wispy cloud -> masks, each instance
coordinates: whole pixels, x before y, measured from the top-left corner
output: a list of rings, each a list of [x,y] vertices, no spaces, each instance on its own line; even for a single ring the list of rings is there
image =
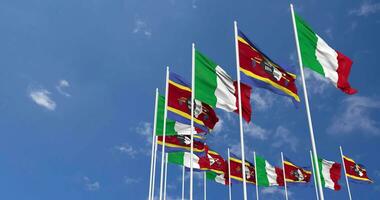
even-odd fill
[[[85,189],[89,191],[96,191],[100,189],[100,183],[97,181],[92,181],[89,177],[85,176],[84,175],[83,180],[85,185]]]
[[[136,19],[135,22],[135,24],[132,32],[135,34],[139,34],[138,33],[142,34],[147,37],[148,37],[148,38],[152,36],[152,33],[147,24],[144,20],[140,19]]]
[[[273,141],[272,146],[278,148],[284,146],[288,146],[292,149],[291,150],[295,152],[297,148],[299,141],[297,137],[292,134],[291,134],[290,130],[282,126],[277,127],[277,128],[273,137],[274,139],[274,143]]]
[[[333,34],[331,26],[330,28],[325,29],[324,33],[326,34],[329,39],[332,39],[333,38]]]
[[[141,178],[135,178],[129,177],[125,177],[124,180],[125,183],[128,184],[136,184],[141,182]]]
[[[371,115],[375,113],[374,111],[380,109],[380,101],[368,97],[360,96],[351,96],[342,101],[342,107],[338,113],[334,116],[331,124],[327,130],[328,133],[337,135],[350,133],[356,130],[362,133],[368,133],[374,135],[380,135],[380,125],[378,121],[373,119]]]
[[[269,131],[257,125],[255,125],[252,123],[244,123],[243,127],[244,129],[244,131],[247,135],[257,139],[264,140],[266,140],[268,137],[270,133]]]
[[[60,80],[57,86],[56,87],[57,91],[62,95],[68,97],[72,96],[71,95],[63,90],[65,90],[65,89],[70,87],[70,85],[68,81],[66,80]]]
[[[197,4],[197,0],[192,0],[192,8],[195,9],[198,7]]]
[[[371,14],[374,14],[380,11],[380,3],[373,3],[370,1],[363,1],[359,7],[360,8],[353,9],[349,11],[349,14],[351,14],[359,16],[367,16]]]
[[[48,90],[41,88],[37,89],[30,89],[29,92],[29,97],[38,105],[47,109],[47,110],[54,111],[56,108],[56,103],[51,99],[50,94],[51,94]]]
[[[275,195],[277,194],[284,195],[285,192],[284,189],[276,187],[266,187],[262,189],[261,192],[264,195]],[[288,189],[288,196],[292,196],[292,194]]]
[[[307,85],[308,91],[311,91],[311,93],[316,94],[325,94],[326,89],[332,85],[326,78],[308,69],[304,70],[305,79],[307,79]],[[299,84],[297,85],[302,85],[301,80],[301,78],[299,78]]]
[[[134,147],[128,144],[122,144],[124,145],[115,146],[114,148],[121,153],[125,154],[132,158],[135,158],[136,154],[138,154],[138,151],[133,148]]]
[[[141,122],[135,129],[136,133],[137,133],[147,138],[146,139],[150,144],[152,141],[152,137],[153,131],[152,124],[148,122]]]

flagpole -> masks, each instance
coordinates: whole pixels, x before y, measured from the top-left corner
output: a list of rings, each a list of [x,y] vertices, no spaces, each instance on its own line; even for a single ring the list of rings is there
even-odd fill
[[[229,200],[232,200],[232,195],[231,186],[232,188],[231,179],[231,174],[230,159],[230,150],[228,147],[228,175],[229,191]]]
[[[152,199],[152,184],[153,174],[154,150],[155,141],[154,141],[156,133],[155,134],[156,128],[156,124],[157,112],[158,92],[158,88],[156,88],[155,95],[155,99],[154,116],[153,128],[152,135],[152,143],[151,160],[150,172],[149,187],[149,195],[148,199]]]
[[[196,44],[192,43],[192,73],[192,83],[191,104],[191,114],[190,112],[191,118],[191,130],[193,130],[194,124],[194,109],[195,91],[195,45]],[[191,135],[191,144],[190,163],[190,200],[193,200],[193,144],[193,134],[189,134]]]
[[[164,153],[166,154],[165,159],[165,171],[164,186],[164,200],[166,200],[166,195],[167,181],[167,175],[168,161],[168,153]]]
[[[163,129],[162,149],[161,158],[161,165],[160,184],[160,191],[159,200],[162,200],[163,192],[163,188],[164,170],[164,165],[165,157],[164,159],[165,154],[166,132],[166,126],[167,112],[168,98],[169,74],[169,66],[167,66],[166,71],[166,77],[165,96],[165,103]]]
[[[207,200],[207,186],[206,183],[207,185],[206,177],[207,179],[206,175],[206,171],[204,171],[204,200]]]
[[[184,199],[185,185],[184,187],[185,183],[185,166],[183,166],[182,169],[182,200],[184,200]]]
[[[239,58],[238,39],[238,34],[237,23],[238,22],[234,21],[234,26],[235,44],[236,64],[237,75],[238,91],[239,118],[240,136],[241,149],[242,163],[243,186],[243,192],[244,200],[247,200],[247,190],[246,181],[245,164],[244,135],[243,130],[242,111],[241,95],[240,76],[240,62]]]
[[[309,105],[308,97],[305,80],[304,76],[302,59],[300,49],[298,38],[298,35],[295,21],[295,17],[294,13],[293,4],[290,4],[292,19],[294,32],[296,43],[297,51],[298,55],[299,65],[303,87],[304,96],[308,120],[308,122],[310,134],[312,146],[313,158],[316,164],[318,163],[318,159],[316,146],[313,129],[312,120]],[[317,181],[321,200],[324,200],[323,190],[322,185],[320,181]],[[318,167],[316,169],[316,173],[317,177],[320,177],[320,171]]]
[[[352,198],[349,184],[347,176],[347,174],[344,160],[343,155],[342,147],[340,145],[340,152],[342,160],[343,169],[344,169],[345,176],[347,187],[348,192],[349,196],[349,199],[352,200]]]
[[[317,181],[318,181],[315,174],[315,169],[313,159],[312,152],[310,149],[310,157],[312,165],[312,169],[313,177],[314,181],[315,189],[317,200],[319,200],[318,190],[318,186]]]
[[[281,152],[281,156],[283,171],[284,184],[285,194],[285,199],[288,200],[288,194],[287,190],[286,175],[284,161],[283,152]]]
[[[154,155],[153,170],[152,185],[152,187],[151,200],[155,199],[154,198],[155,188],[155,184],[156,168],[157,152],[157,136],[155,136],[154,139],[154,144],[155,142],[154,149]]]
[[[259,191],[258,184],[257,174],[256,161],[256,153],[254,150],[253,154],[254,152],[254,158],[255,172],[255,179],[256,185],[255,183],[256,187],[256,200],[259,200],[259,193],[258,189]]]

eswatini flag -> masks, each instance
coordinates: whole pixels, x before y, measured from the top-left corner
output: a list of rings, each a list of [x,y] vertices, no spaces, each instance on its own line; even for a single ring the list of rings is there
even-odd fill
[[[214,107],[221,109],[228,112],[234,112],[238,113],[239,104],[238,97],[238,86],[237,82],[233,80],[230,76],[224,69],[202,54],[198,51],[195,51],[195,98]],[[247,85],[241,83],[242,110],[243,118],[249,123],[251,119],[251,109],[250,100],[251,88]]]
[[[242,82],[269,90],[272,92],[277,94],[291,97],[294,102],[301,102],[297,92],[296,82],[295,81],[297,76],[289,72],[288,72],[273,61],[256,47],[244,34],[244,33],[239,30],[238,35],[239,60],[240,62],[241,80]]]
[[[330,47],[321,37],[317,35],[305,21],[296,14],[295,15],[296,27],[298,35],[298,40],[300,48],[303,65],[304,66],[318,73],[326,78],[331,82],[338,88],[347,94],[354,94],[358,91],[351,87],[348,81],[351,68],[352,62],[348,57]]]
[[[319,162],[318,163],[319,169],[321,173],[320,176],[321,176],[320,179],[323,186],[332,190],[334,190],[336,191],[341,189],[341,186],[339,184],[339,180],[341,176],[341,164],[333,161],[329,161],[324,159],[318,159]]]
[[[171,72],[169,76],[168,106],[168,118],[179,122],[185,124],[190,124],[191,116],[191,89],[188,83],[180,76],[176,74]],[[209,129],[213,129],[215,125],[219,120],[215,112],[212,107],[198,100],[194,100],[194,126],[201,129],[205,132],[209,132]]]
[[[170,152],[185,151],[190,151],[191,149],[191,140],[190,136],[184,135],[179,135],[177,136],[165,136],[165,147],[166,151]],[[205,150],[205,145],[203,141],[196,139],[194,139],[193,148],[194,153],[203,154],[204,154]],[[158,136],[157,143],[158,145],[162,145],[163,141],[163,136]],[[197,137],[199,136],[195,136],[193,137]]]
[[[290,161],[286,158],[284,161],[284,165],[286,181],[288,182],[295,183],[306,183],[310,182],[311,174],[312,174],[311,171],[305,169],[296,165]]]
[[[346,171],[346,176],[352,179],[357,181],[361,181],[369,183],[373,183],[373,181],[368,177],[367,172],[364,166],[355,162],[354,160],[346,156],[343,156],[344,163]]]
[[[230,171],[230,178],[238,181],[243,181],[243,175],[242,164],[242,160],[236,156],[232,154],[230,158],[229,157]],[[254,184],[256,183],[255,178],[255,167],[250,162],[246,161],[245,162],[245,174],[246,182],[249,183]]]

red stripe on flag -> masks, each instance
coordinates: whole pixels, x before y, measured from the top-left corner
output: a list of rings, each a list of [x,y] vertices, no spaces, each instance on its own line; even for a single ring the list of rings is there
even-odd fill
[[[251,120],[251,116],[252,110],[250,102],[251,91],[251,87],[243,83],[240,83],[241,92],[242,110],[243,111],[242,114],[245,121],[249,123]],[[233,112],[235,112],[239,114],[239,109],[238,92],[237,81],[234,81],[235,92],[235,96],[237,100],[236,103],[236,105],[238,109]]]
[[[347,94],[351,95],[357,93],[357,90],[351,87],[348,81],[351,69],[352,63],[351,59],[338,51],[336,51],[338,55],[337,57],[338,63],[338,70],[337,68],[338,78],[337,87]]]
[[[284,186],[284,178],[283,169],[277,167],[276,166],[275,171],[277,175],[277,180],[276,180],[279,185],[280,186]]]
[[[339,184],[339,180],[341,176],[341,164],[337,163],[334,163],[330,170],[330,177],[335,184],[334,185],[334,189],[336,190],[340,190],[341,188],[341,186]]]

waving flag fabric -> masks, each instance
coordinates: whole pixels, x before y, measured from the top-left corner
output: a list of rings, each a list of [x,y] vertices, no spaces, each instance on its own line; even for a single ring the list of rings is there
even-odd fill
[[[367,172],[364,166],[360,164],[358,164],[352,159],[346,156],[343,156],[344,163],[346,171],[346,175],[350,178],[357,181],[361,181],[369,183],[373,183],[373,181],[367,176]]]
[[[193,128],[192,132],[191,130],[191,126],[190,125],[181,123],[173,120],[167,119],[166,122],[166,131],[165,135],[167,136],[174,135],[186,135],[195,134],[203,131],[202,130],[202,129],[197,128]],[[157,106],[157,110],[156,117],[157,115],[156,122],[156,130],[155,132],[157,136],[162,136],[163,134],[164,113],[165,105],[165,97],[160,95],[158,99]]]
[[[351,69],[352,61],[346,56],[330,47],[320,36],[315,33],[307,23],[296,14],[295,15],[296,25],[298,36],[298,40],[300,48],[303,65],[308,68],[318,73],[328,79],[333,85],[341,90],[347,94],[354,94],[358,91],[351,87],[348,81],[349,76]]]
[[[191,162],[194,164],[192,164],[194,169],[203,170],[208,170],[209,168],[209,162],[207,158],[205,157],[201,157],[195,154],[194,153],[191,160],[191,153],[189,152],[171,152],[173,153],[168,153],[168,163],[170,163],[184,166],[188,168],[192,167],[191,166]]]
[[[209,180],[211,180],[224,185],[229,185],[228,182],[228,178],[227,174],[219,174],[215,172],[211,171],[207,171],[206,174],[206,178]]]
[[[241,159],[234,155],[232,155],[229,160],[230,164],[230,173],[231,179],[237,180],[239,181],[243,181],[242,164],[242,163]],[[249,183],[254,184],[256,183],[255,178],[255,170],[254,165],[247,161],[245,163],[245,172],[246,182]]]
[[[198,51],[195,51],[195,98],[214,107],[222,109],[228,112],[238,112],[239,105],[238,98],[238,89],[237,85],[227,72],[218,65]],[[249,123],[251,119],[251,111],[250,98],[251,88],[246,85],[242,84],[241,88],[242,94],[242,102],[243,118]]]
[[[219,174],[224,174],[228,173],[228,164],[220,154],[214,151],[208,149],[208,148],[207,144],[205,148],[206,149],[206,153],[210,161],[210,170]]]
[[[184,135],[179,135],[177,136],[165,136],[165,147],[166,151],[170,152],[183,151],[190,151],[191,149],[191,140],[190,136]],[[198,153],[204,154],[205,152],[205,145],[203,141],[200,141],[196,139],[194,139],[193,149],[194,153]],[[163,137],[164,136],[158,136],[157,141],[157,145],[162,145]],[[198,136],[193,136],[196,137]]]
[[[241,80],[249,85],[253,85],[267,89],[277,94],[282,95],[289,96],[297,102],[301,102],[297,92],[296,81],[296,76],[286,71],[268,57],[263,53],[239,30],[238,41],[239,54],[240,66],[240,70],[242,73]]]
[[[323,186],[332,190],[336,190],[336,191],[341,189],[341,187],[339,184],[339,180],[341,176],[341,164],[338,163],[333,161],[329,161],[324,159],[318,159],[319,162],[318,163],[319,169],[321,173],[320,178],[321,181]]]
[[[190,124],[191,116],[190,114],[191,110],[191,89],[189,85],[183,78],[178,75],[174,73],[170,73],[169,87],[168,98],[168,118],[179,122],[185,124]],[[211,129],[213,129],[215,125],[219,120],[211,106],[201,102],[199,100],[195,100],[194,105],[194,126],[207,132]]]
[[[283,170],[280,168],[272,166],[268,161],[261,157],[256,155],[257,184],[260,186],[266,186],[264,187],[273,186],[284,186],[284,181]]]
[[[303,168],[296,165],[287,159],[285,159],[284,162],[284,167],[286,180],[287,182],[296,183],[309,183],[312,174],[311,171],[304,169]]]

